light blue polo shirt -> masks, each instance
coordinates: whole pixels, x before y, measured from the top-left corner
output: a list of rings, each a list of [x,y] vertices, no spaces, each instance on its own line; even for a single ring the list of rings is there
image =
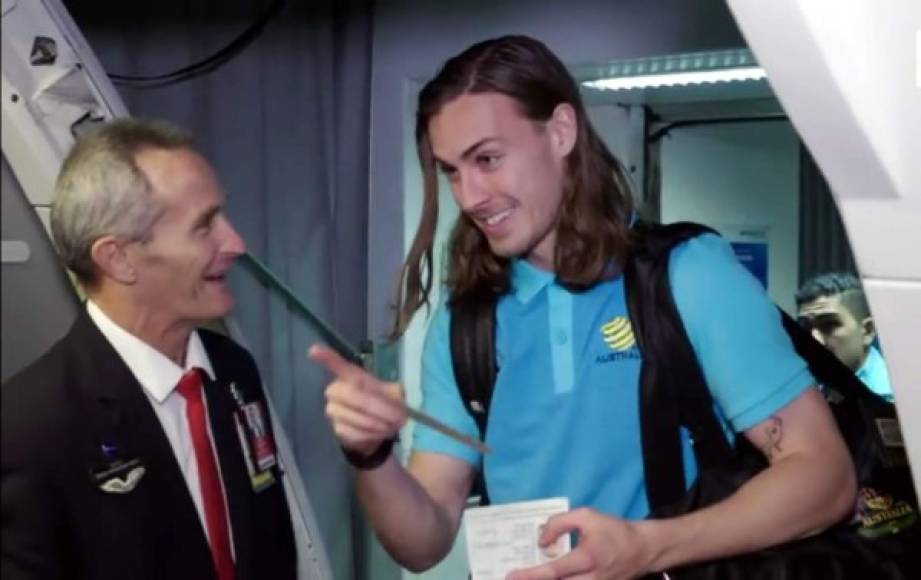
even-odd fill
[[[485,457],[487,484],[493,504],[558,496],[568,496],[571,507],[591,507],[607,514],[634,519],[645,518],[649,510],[645,489],[639,423],[639,375],[641,359],[630,327],[622,277],[604,282],[583,293],[571,293],[553,281],[555,276],[519,259],[512,266],[512,291],[500,300],[497,311],[497,356],[500,368],[491,405],[486,441],[493,451]],[[691,240],[673,250],[668,270],[674,297],[720,414],[735,431],[745,431],[786,405],[814,383],[805,363],[796,354],[774,307],[757,281],[738,263],[729,245],[720,237],[708,234]],[[476,425],[463,406],[453,374],[449,336],[450,314],[443,302],[437,309],[425,341],[422,374],[423,410],[470,436],[478,436]],[[452,455],[479,466],[481,455],[422,425],[415,426],[413,450]],[[686,481],[691,482],[697,476],[692,452],[684,436]]]

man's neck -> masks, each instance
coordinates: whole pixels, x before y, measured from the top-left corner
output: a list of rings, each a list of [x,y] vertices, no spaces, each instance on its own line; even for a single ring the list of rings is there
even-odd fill
[[[121,299],[116,300],[102,293],[88,295],[89,297],[115,324],[152,347],[181,367],[185,365],[186,351],[189,337],[193,328],[189,325],[167,321],[150,309],[142,307]]]
[[[524,258],[534,266],[542,270],[553,273],[555,270],[555,246],[556,234],[554,230],[542,240]]]
[[[868,346],[868,347],[864,349],[863,355],[856,369],[853,369],[854,373],[859,373],[860,370],[864,368],[868,360],[872,346]]]

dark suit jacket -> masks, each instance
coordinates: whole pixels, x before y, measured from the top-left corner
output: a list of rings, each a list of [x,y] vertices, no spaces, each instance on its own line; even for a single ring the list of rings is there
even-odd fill
[[[35,363],[2,386],[2,579],[33,578],[172,580],[215,578],[211,556],[203,528],[168,440],[144,392],[122,360],[85,312],[81,313],[68,334]],[[237,580],[264,578],[284,579],[296,577],[296,554],[289,513],[278,468],[273,468],[276,484],[256,494],[252,489],[231,415],[236,407],[227,387],[232,380],[242,390],[245,401],[265,400],[255,365],[249,353],[221,335],[199,331],[217,377],[204,386],[211,424],[228,502],[236,557]],[[134,490],[124,494],[102,492],[94,475],[113,463],[114,459],[138,459],[147,471]]]

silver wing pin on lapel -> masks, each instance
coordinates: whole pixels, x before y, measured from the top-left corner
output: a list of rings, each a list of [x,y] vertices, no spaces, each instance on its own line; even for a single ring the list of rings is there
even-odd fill
[[[107,480],[99,486],[101,490],[110,493],[124,494],[130,492],[135,488],[146,472],[145,466],[137,466],[132,469],[123,477],[117,476]]]

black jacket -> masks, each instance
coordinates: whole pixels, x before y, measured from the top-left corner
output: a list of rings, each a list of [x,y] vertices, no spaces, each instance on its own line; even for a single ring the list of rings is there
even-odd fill
[[[41,358],[2,386],[2,568],[3,580],[34,578],[170,580],[215,578],[211,554],[202,525],[175,456],[150,403],[133,374],[83,310],[66,336]],[[245,401],[265,401],[256,367],[249,353],[221,335],[202,330],[200,335],[217,377],[214,382],[206,381],[205,393],[230,515],[238,580],[296,578],[296,554],[290,517],[278,467],[273,467],[276,484],[256,494],[252,489],[231,415],[236,406],[227,386],[232,381],[242,390]],[[147,471],[132,491],[123,494],[102,492],[96,476],[115,460],[138,460]]]

